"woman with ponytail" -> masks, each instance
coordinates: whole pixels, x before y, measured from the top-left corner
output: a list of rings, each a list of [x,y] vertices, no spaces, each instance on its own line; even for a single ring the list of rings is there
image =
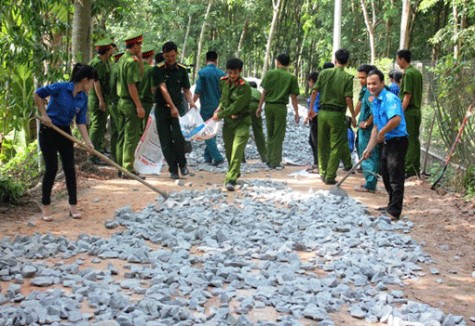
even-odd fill
[[[42,185],[42,220],[47,221],[52,221],[51,202],[51,194],[58,167],[57,153],[59,153],[64,171],[69,199],[69,215],[76,219],[82,218],[77,208],[76,179],[74,160],[74,151],[73,142],[61,135],[50,127],[54,125],[71,135],[70,126],[74,118],[80,132],[85,142],[89,147],[93,148],[86,126],[87,94],[93,85],[93,81],[97,80],[97,74],[93,67],[79,63],[74,66],[70,82],[58,82],[38,88],[34,93],[34,99],[41,115],[41,121],[39,135],[39,144],[45,163],[45,172]],[[47,107],[45,100],[49,96]]]

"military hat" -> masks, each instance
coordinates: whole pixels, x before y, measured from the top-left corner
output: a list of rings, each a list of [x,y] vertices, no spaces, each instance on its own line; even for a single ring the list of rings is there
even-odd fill
[[[117,52],[119,53],[115,53],[113,56],[115,61],[117,62],[124,53],[125,52]]]
[[[131,33],[133,34],[129,34],[125,39],[125,44],[128,45],[138,43],[142,43],[143,41],[143,35],[140,33]]]
[[[113,41],[109,39],[103,39],[94,44],[96,50],[109,50],[107,49],[111,48]]]
[[[142,50],[142,56],[143,58],[147,58],[154,55],[154,47],[152,46],[144,46]]]

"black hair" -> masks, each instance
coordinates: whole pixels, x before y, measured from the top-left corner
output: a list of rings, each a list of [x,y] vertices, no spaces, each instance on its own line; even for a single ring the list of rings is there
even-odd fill
[[[257,83],[254,81],[249,81],[248,83],[251,87],[256,88],[257,88]]]
[[[235,70],[237,69],[240,70],[243,68],[243,61],[237,58],[231,58],[233,59],[229,59],[226,64],[226,69]]]
[[[126,49],[130,49],[137,43],[128,43],[130,44],[126,44]]]
[[[384,75],[380,70],[376,68],[376,69],[371,70],[368,74],[368,77],[373,75],[377,75],[378,76],[380,81],[383,82],[384,82]]]
[[[211,50],[206,53],[206,61],[213,62],[215,62],[216,61],[218,57],[218,53],[215,51]]]
[[[100,55],[103,55],[112,48],[102,48],[100,50],[99,48],[96,52]]]
[[[323,69],[335,68],[334,67],[335,65],[331,62],[326,62],[325,64],[324,62]]]
[[[277,61],[284,66],[289,66],[290,62],[290,58],[288,54],[286,53],[280,53],[276,58]]]
[[[311,72],[307,77],[307,81],[311,80],[315,83],[317,81],[319,73],[317,72]]]
[[[177,45],[173,42],[171,41],[165,42],[162,48],[162,52],[165,53],[175,50],[176,51],[178,51]]]
[[[402,79],[403,75],[401,71],[395,70],[397,71],[394,71],[393,79],[394,79],[396,83],[400,83]]]
[[[404,59],[406,62],[410,63],[411,61],[411,51],[406,49],[402,49],[398,51],[397,52],[397,57]]]
[[[70,81],[75,83],[78,82],[82,81],[84,78],[88,79],[92,79],[96,81],[98,80],[98,75],[96,71],[92,66],[88,65],[84,65],[80,63],[76,63],[73,67],[73,68],[71,76]]]
[[[373,66],[368,64],[364,64],[360,65],[357,69],[357,72],[363,72],[367,74],[372,70],[374,70],[376,67]]]
[[[348,50],[344,49],[340,49],[335,52],[335,57],[339,64],[345,65],[347,64],[350,57],[350,54]]]
[[[160,52],[156,54],[155,57],[155,64],[158,64],[164,61],[165,60],[162,52]]]

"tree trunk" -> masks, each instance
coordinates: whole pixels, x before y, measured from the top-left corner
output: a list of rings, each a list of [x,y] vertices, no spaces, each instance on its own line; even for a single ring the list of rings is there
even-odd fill
[[[374,1],[372,1],[372,19],[370,22],[369,16],[367,12],[365,1],[366,0],[361,0],[362,11],[363,13],[365,23],[369,37],[370,51],[371,56],[370,63],[374,65],[375,57],[375,53],[374,32],[376,23],[376,19],[375,15],[376,15],[374,4]]]
[[[411,9],[411,5],[410,0],[403,0],[402,14],[401,17],[400,38],[399,49],[406,49],[408,48],[409,40],[409,30]]]
[[[214,0],[209,0],[207,8],[201,30],[200,35],[197,52],[196,58],[196,62],[194,74],[194,80],[196,80],[197,72],[199,71],[200,63],[200,59],[202,48],[206,26],[211,8],[213,1]]]
[[[72,56],[73,62],[80,62],[85,63],[89,62],[90,58],[90,36],[91,32],[90,28],[91,16],[91,0],[74,0],[74,14],[73,18],[72,41]]]
[[[180,62],[183,62],[186,52],[186,48],[188,39],[191,26],[192,19],[192,15],[189,15],[189,17],[186,31],[182,48],[182,50],[180,58]]]
[[[266,50],[263,67],[262,70],[262,75],[263,77],[268,69],[270,58],[271,48],[272,42],[277,24],[277,19],[279,15],[280,11],[280,8],[281,0],[273,0],[273,17],[266,46]]]
[[[334,13],[334,20],[333,41],[333,51],[332,56],[333,58],[335,53],[341,46],[341,27],[342,5],[342,0],[335,0]]]
[[[247,16],[246,16],[245,20],[238,45],[237,51],[236,53],[236,57],[240,58],[240,53],[241,53],[244,41],[247,33],[249,21],[249,17]]]
[[[459,42],[458,38],[459,30],[459,15],[457,5],[455,1],[454,1],[452,5],[453,17],[453,30],[454,36],[453,34],[454,42],[454,46],[453,51],[454,59],[458,59],[459,57]]]

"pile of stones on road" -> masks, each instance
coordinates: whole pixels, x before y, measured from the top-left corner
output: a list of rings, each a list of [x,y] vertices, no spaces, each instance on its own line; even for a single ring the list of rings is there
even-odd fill
[[[409,235],[413,223],[403,220],[393,223],[388,219],[371,217],[365,213],[366,208],[352,199],[333,196],[324,191],[301,193],[294,192],[284,183],[262,180],[248,180],[243,183],[240,193],[232,199],[219,189],[209,189],[201,192],[192,190],[173,193],[167,201],[159,200],[137,213],[126,207],[117,211],[115,219],[106,222],[105,227],[117,230],[109,239],[83,234],[74,241],[51,235],[18,236],[12,239],[6,237],[0,241],[0,280],[10,282],[0,293],[0,325],[33,325],[40,324],[63,325],[197,325],[298,325],[309,320],[318,321],[318,325],[333,325],[332,313],[346,314],[368,323],[386,323],[393,325],[466,325],[461,316],[448,315],[423,303],[408,300],[404,290],[404,281],[423,277],[421,264],[432,264],[432,260]],[[272,320],[257,320],[252,313],[264,309],[274,311]],[[28,283],[39,289],[27,294],[21,288]],[[89,261],[107,268],[92,268],[84,265]]]

